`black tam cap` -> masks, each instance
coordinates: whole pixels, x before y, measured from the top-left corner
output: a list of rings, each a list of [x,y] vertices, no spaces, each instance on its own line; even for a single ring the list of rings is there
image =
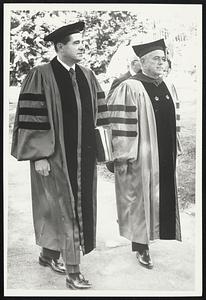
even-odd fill
[[[60,41],[66,36],[71,34],[80,32],[84,29],[85,25],[86,24],[82,21],[80,22],[79,22],[67,25],[59,28],[53,32],[46,36],[44,38],[45,41],[49,41],[56,42]]]
[[[135,53],[138,57],[141,57],[148,53],[153,51],[156,50],[163,50],[165,53],[166,46],[164,40],[165,39],[161,39],[148,43],[137,45],[132,46],[133,49]]]

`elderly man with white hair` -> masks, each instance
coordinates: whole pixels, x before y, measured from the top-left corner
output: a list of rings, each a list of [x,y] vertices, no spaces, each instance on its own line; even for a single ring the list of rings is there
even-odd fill
[[[108,106],[112,131],[112,137],[114,161],[115,183],[118,220],[120,235],[132,241],[132,251],[136,252],[138,262],[149,269],[154,266],[149,252],[149,242],[155,239],[176,240],[181,241],[181,235],[176,182],[176,160],[178,145],[177,133],[179,129],[179,102],[174,85],[167,83],[163,78],[164,69],[166,62],[166,46],[163,38],[149,43],[133,46],[134,53],[140,58],[142,71],[121,83],[108,98]]]

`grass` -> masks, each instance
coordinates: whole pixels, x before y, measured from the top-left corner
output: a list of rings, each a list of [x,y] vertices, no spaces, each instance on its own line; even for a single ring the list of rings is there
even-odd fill
[[[195,142],[195,135],[192,134],[190,135],[182,133],[182,144],[183,154],[179,157],[178,168],[177,166],[178,182],[178,189],[180,208],[188,208],[191,204],[195,203],[195,169],[195,155],[196,151]]]

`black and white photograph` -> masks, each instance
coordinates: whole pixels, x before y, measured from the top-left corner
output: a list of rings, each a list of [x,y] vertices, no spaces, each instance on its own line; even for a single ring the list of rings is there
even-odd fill
[[[3,126],[4,168],[4,296],[54,296],[58,297],[95,296],[171,297],[184,296],[202,296],[202,178],[201,174],[202,154],[202,4],[102,3],[4,3],[4,65]]]

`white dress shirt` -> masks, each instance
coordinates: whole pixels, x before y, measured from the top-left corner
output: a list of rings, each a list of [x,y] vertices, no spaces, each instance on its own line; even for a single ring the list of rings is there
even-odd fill
[[[61,63],[63,67],[67,69],[68,71],[72,68],[75,72],[75,65],[74,63],[71,67],[66,64],[61,60],[60,59],[57,55],[57,60]]]

